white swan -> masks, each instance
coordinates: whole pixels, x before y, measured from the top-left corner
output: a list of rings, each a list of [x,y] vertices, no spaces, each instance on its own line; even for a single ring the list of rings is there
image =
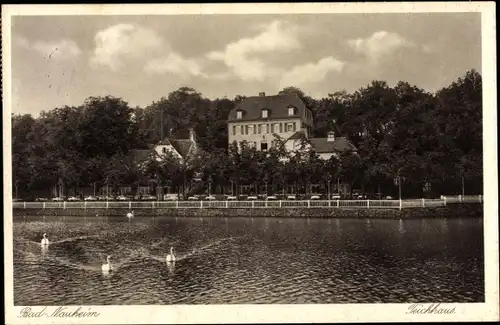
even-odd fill
[[[127,219],[128,217],[129,219],[134,217],[134,211],[130,211],[132,212],[128,212],[126,215]]]
[[[47,237],[46,238],[46,233],[43,234],[43,239],[41,241],[41,245],[47,246],[48,244],[49,246],[49,241]]]
[[[111,256],[107,256],[107,263],[102,265],[102,272],[105,273],[111,272],[113,270],[110,262]]]
[[[167,254],[166,259],[167,262],[175,262],[176,259],[174,254],[173,253],[173,247],[171,247],[170,250],[170,254]]]

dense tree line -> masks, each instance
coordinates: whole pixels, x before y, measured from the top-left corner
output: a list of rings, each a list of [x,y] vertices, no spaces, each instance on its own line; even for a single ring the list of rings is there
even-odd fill
[[[42,193],[47,196],[54,187],[64,189],[65,194],[76,193],[84,187],[108,185],[112,187],[129,186],[136,188],[141,184],[161,183],[183,191],[193,178],[202,178],[205,182],[196,190],[205,191],[209,179],[214,189],[231,184],[236,188],[242,184],[268,188],[268,192],[293,185],[297,192],[309,192],[312,184],[324,183],[331,179],[340,179],[363,191],[384,193],[397,196],[397,184],[401,181],[404,197],[455,193],[460,195],[464,186],[466,193],[482,193],[482,83],[480,74],[473,69],[448,86],[432,94],[406,82],[400,82],[392,88],[385,81],[373,81],[368,85],[350,94],[344,91],[333,93],[322,99],[313,99],[294,87],[285,88],[279,93],[296,92],[314,112],[314,137],[324,137],[331,129],[349,138],[358,149],[357,155],[347,151],[325,162],[306,147],[293,156],[282,149],[283,139],[277,138],[274,146],[267,154],[245,146],[239,153],[234,145],[227,145],[227,115],[244,97],[238,96],[232,100],[226,98],[211,100],[191,88],[183,87],[146,107],[131,107],[119,97],[90,97],[80,106],[55,108],[35,118],[30,115],[12,115],[12,168],[14,194],[27,198]],[[130,153],[134,149],[145,149],[160,140],[161,136],[186,137],[189,128],[195,128],[203,152],[184,164],[169,155],[162,163],[152,159],[144,165],[138,167]]]

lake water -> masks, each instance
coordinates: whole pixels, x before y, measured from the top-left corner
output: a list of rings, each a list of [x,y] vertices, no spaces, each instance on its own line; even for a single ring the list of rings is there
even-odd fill
[[[49,217],[31,217],[27,221],[14,221],[14,305],[225,304],[242,303],[327,303],[484,302],[483,218],[461,218],[406,220],[233,218],[136,218],[129,221],[124,217],[105,218]],[[100,269],[108,254],[112,256],[111,262],[116,271],[106,276]],[[174,265],[166,264],[165,257],[172,245],[177,259]],[[45,231],[51,242],[48,249],[42,249],[40,241]]]

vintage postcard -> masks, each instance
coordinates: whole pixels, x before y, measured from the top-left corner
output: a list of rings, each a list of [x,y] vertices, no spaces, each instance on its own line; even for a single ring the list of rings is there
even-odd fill
[[[4,5],[2,11],[5,303],[6,324],[99,324],[260,323],[486,321],[499,320],[496,35],[494,2],[406,3],[335,3],[96,5]]]

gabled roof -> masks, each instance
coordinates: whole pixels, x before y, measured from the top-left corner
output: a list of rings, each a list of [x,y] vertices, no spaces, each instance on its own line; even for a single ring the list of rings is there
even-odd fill
[[[305,105],[301,98],[296,93],[288,94],[270,96],[255,96],[246,98],[231,111],[228,117],[228,121],[242,121],[263,120],[283,118],[288,118],[288,107],[292,106],[296,108],[295,117],[303,116],[306,109]],[[261,111],[263,109],[269,109],[269,114],[267,118],[262,118]],[[237,110],[245,111],[241,119],[237,119]]]
[[[298,140],[306,136],[304,131],[298,131],[296,132],[291,136],[286,140]]]
[[[192,144],[191,140],[185,139],[168,139],[169,142],[176,151],[184,158],[187,156],[191,148]]]
[[[358,149],[345,137],[336,137],[334,141],[328,141],[328,138],[309,138],[305,140],[314,148],[317,153],[322,153],[343,152],[353,150],[351,151],[355,151]],[[306,137],[304,131],[297,131],[291,136],[286,140],[299,140]]]
[[[336,137],[334,141],[328,141],[328,138],[310,138],[309,141],[314,148],[317,153],[345,152],[346,151],[355,151],[356,147],[345,137]]]

